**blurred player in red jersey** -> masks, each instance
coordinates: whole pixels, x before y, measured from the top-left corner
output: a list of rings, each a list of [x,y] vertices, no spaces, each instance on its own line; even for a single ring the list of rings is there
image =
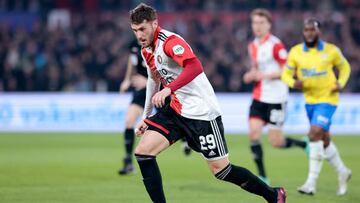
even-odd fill
[[[255,9],[251,14],[251,23],[252,29],[255,39],[250,43],[248,48],[252,66],[250,70],[244,75],[244,83],[256,82],[253,91],[253,100],[250,107],[249,120],[249,126],[250,132],[249,136],[252,154],[258,169],[259,177],[266,182],[268,182],[263,161],[263,152],[260,140],[263,128],[268,124],[268,139],[272,146],[280,148],[300,147],[306,149],[306,142],[286,137],[283,136],[282,129],[286,115],[286,104],[288,96],[288,86],[280,80],[283,65],[286,63],[287,56],[287,52],[282,42],[275,36],[271,34],[271,30],[272,18],[270,12],[264,9]]]
[[[176,34],[161,28],[158,24],[156,11],[151,7],[145,4],[141,4],[129,12],[131,27],[142,48],[142,53],[148,69],[148,77],[146,97],[143,121],[139,125],[136,132],[142,138],[134,151],[142,174],[145,187],[152,201],[158,203],[166,202],[162,184],[161,174],[156,160],[156,156],[184,136],[193,150],[200,152],[207,161],[209,168],[217,179],[236,184],[247,191],[261,196],[269,202],[276,203],[285,203],[286,194],[283,188],[271,188],[245,168],[233,165],[229,163],[227,146],[224,137],[224,131],[221,118],[221,111],[213,89],[205,74],[201,63],[185,40]],[[156,114],[151,115],[153,106],[161,109]],[[165,87],[161,90],[159,89],[161,83]]]

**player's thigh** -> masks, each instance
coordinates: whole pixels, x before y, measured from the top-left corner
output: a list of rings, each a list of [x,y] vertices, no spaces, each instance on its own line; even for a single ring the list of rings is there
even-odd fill
[[[135,154],[150,155],[156,156],[157,155],[162,151],[166,149],[170,145],[168,141],[163,135],[156,131],[150,130],[146,130],[144,134],[142,136],[135,150]]]
[[[215,119],[208,121],[182,118],[182,127],[189,145],[194,151],[201,153],[206,160],[219,160],[224,158],[228,156],[228,151],[226,141],[224,135],[224,130],[221,118],[221,115]]]
[[[255,100],[253,100],[251,106],[250,105],[249,118],[249,137],[251,141],[255,141],[260,139],[263,127],[265,126],[268,121],[267,122],[267,117],[266,113],[267,111],[267,107],[265,103]]]
[[[132,103],[132,104],[129,105],[128,110],[126,116],[126,120],[125,122],[126,128],[133,128],[133,127],[136,123],[138,118],[142,115],[143,111],[143,108],[141,106]]]
[[[230,163],[228,157],[223,157],[223,158],[216,160],[207,160],[207,163],[209,168],[213,174],[217,174],[219,172],[223,169]]]
[[[279,147],[283,146],[284,142],[284,138],[283,133],[281,128],[272,128],[270,127],[268,131],[268,138],[271,145],[275,147]]]
[[[268,124],[269,128],[279,128],[281,129],[285,121],[286,113],[286,102],[282,103],[272,104],[267,104],[267,109],[268,113],[267,114]]]
[[[255,141],[260,139],[261,138],[262,130],[265,125],[265,123],[262,119],[256,118],[250,118],[249,121],[249,137],[251,141]]]
[[[336,106],[329,104],[323,103],[325,104],[318,104],[314,105],[314,111],[313,115],[311,119],[311,124],[312,126],[316,126],[321,128],[325,130],[323,131],[329,131],[331,125],[331,121],[334,113],[336,110]]]

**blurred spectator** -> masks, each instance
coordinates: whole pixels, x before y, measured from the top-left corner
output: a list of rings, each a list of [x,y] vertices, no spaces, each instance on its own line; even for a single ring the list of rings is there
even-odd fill
[[[141,2],[137,0],[86,0],[81,2],[70,0],[0,0],[0,91],[117,91],[125,73],[127,54],[127,46],[133,37],[128,22],[128,10]],[[249,40],[250,30],[248,14],[253,9],[260,5],[272,10],[274,18],[273,32],[283,40],[287,48],[302,41],[301,23],[305,17],[315,16],[322,22],[324,38],[340,47],[352,65],[352,74],[345,91],[350,92],[360,92],[360,1],[350,0],[333,0],[320,3],[308,0],[226,0],[222,1],[210,0],[180,0],[176,1],[156,0],[149,0],[144,1],[155,6],[159,11],[161,24],[167,29],[174,30],[186,38],[203,63],[206,74],[216,91],[250,91],[251,87],[241,81],[242,76],[248,67],[247,46]],[[55,9],[62,9],[61,14],[67,17],[56,17],[49,28],[49,18]],[[21,19],[28,17],[25,24],[20,24],[18,18],[21,12]],[[55,23],[58,18],[62,19],[66,26]]]

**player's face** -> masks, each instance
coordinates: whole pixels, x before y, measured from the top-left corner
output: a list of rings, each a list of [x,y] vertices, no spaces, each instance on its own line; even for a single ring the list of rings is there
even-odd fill
[[[148,21],[144,20],[141,24],[131,24],[131,27],[140,45],[144,48],[148,47],[152,45],[155,31],[158,24],[157,25],[157,20],[152,21]]]
[[[254,15],[252,18],[252,30],[255,37],[260,38],[264,37],[270,30],[271,28],[271,24],[267,19],[267,18],[262,16]]]
[[[319,37],[320,32],[318,28],[312,24],[306,24],[305,23],[303,32],[304,38],[306,42],[311,44],[312,43]]]

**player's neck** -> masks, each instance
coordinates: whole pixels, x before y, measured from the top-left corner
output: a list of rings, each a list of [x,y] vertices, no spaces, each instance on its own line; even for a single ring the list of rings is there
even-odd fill
[[[270,32],[268,32],[260,36],[256,37],[257,39],[260,43],[261,44],[265,42],[266,42],[270,35]]]

